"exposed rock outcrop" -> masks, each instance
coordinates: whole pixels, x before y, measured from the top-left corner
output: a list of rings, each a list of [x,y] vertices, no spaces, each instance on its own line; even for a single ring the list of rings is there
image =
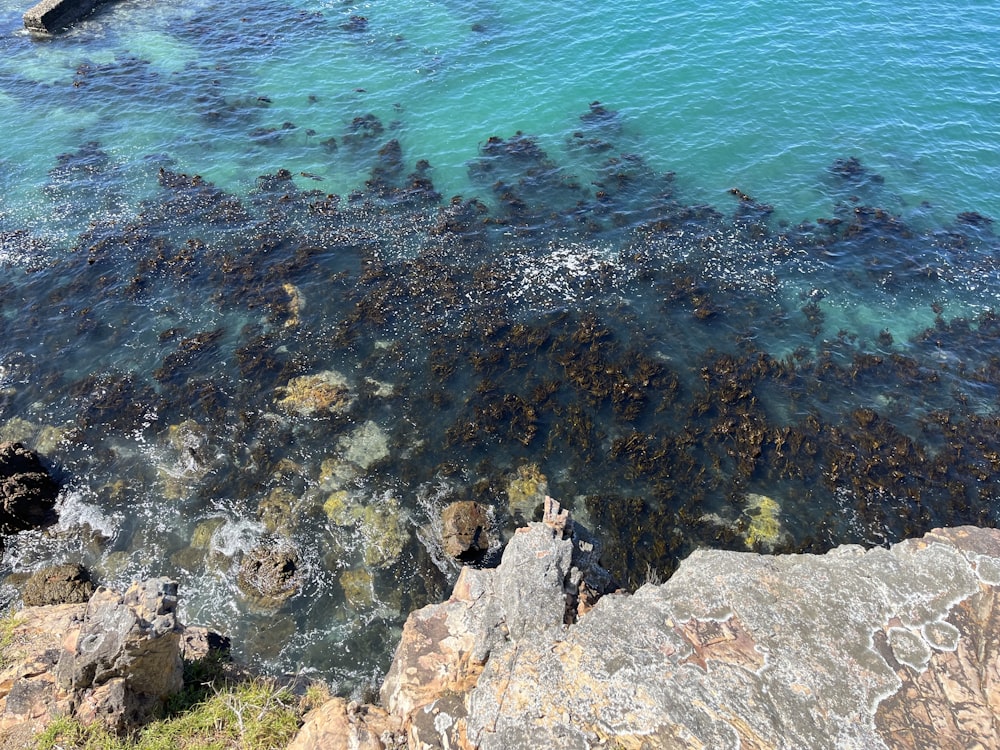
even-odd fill
[[[381,693],[385,708],[403,722],[410,748],[835,748],[1000,748],[1000,531],[970,527],[939,530],[884,550],[845,546],[823,555],[775,556],[704,550],[691,555],[667,583],[643,586],[634,595],[608,594],[574,624],[570,612],[578,541],[558,532],[551,523],[532,524],[514,536],[497,571],[464,569],[449,600],[412,613]]]
[[[101,721],[118,732],[150,719],[166,698],[182,688],[181,626],[176,622],[177,584],[163,578],[133,584],[123,595],[102,587],[84,604],[66,604],[34,607],[16,615],[0,672],[0,738],[35,733],[57,716],[73,715],[85,722]]]
[[[19,443],[8,442],[0,444],[0,534],[8,534],[46,526],[55,521],[55,503],[60,488],[41,463],[37,454]]]
[[[468,699],[496,654],[547,632],[563,632],[564,624],[576,619],[580,592],[586,581],[590,590],[602,592],[610,586],[608,574],[596,565],[591,544],[571,535],[572,527],[567,514],[550,498],[545,499],[544,520],[519,530],[507,546],[498,569],[463,568],[449,601],[413,612],[405,623],[402,639],[380,693],[385,708],[404,722],[410,747],[468,747],[467,724]]]

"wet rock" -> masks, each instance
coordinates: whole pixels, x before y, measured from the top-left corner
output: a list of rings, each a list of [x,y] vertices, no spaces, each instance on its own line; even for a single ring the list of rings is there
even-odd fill
[[[518,467],[508,478],[507,492],[509,508],[511,514],[523,521],[529,521],[535,518],[535,512],[543,503],[548,491],[548,484],[547,479],[537,464],[526,464]]]
[[[15,442],[20,443],[42,454],[51,454],[57,447],[71,432],[71,428],[36,424],[20,418],[16,417],[4,423],[0,430],[0,443],[7,442]]]
[[[94,592],[95,587],[87,570],[77,562],[45,567],[33,574],[25,583],[22,592],[22,599],[25,606],[40,606],[62,604],[77,604],[87,602]]]
[[[777,501],[770,497],[755,493],[747,493],[745,500],[745,506],[744,513],[748,520],[743,535],[744,541],[749,549],[768,552],[772,551],[780,544],[788,541],[789,537],[783,526],[780,516],[780,506]]]
[[[49,525],[55,521],[55,503],[59,487],[40,462],[37,454],[18,443],[2,443],[0,447],[0,533],[13,533]]]
[[[361,537],[364,565],[375,568],[384,567],[394,562],[402,552],[410,537],[398,500],[390,495],[378,497],[360,497],[343,489],[331,494],[324,504],[323,509],[333,526],[350,528]]]
[[[289,381],[288,385],[277,389],[278,397],[275,402],[283,411],[301,416],[312,417],[326,416],[341,413],[347,410],[353,400],[347,380],[342,374],[336,371],[329,370],[313,374],[297,377]]]
[[[451,557],[461,560],[472,560],[488,550],[490,544],[489,531],[490,524],[487,509],[475,501],[461,501],[449,504],[441,511],[442,541],[444,552]]]
[[[345,598],[349,606],[356,610],[366,609],[372,605],[374,600],[373,587],[373,578],[371,572],[363,567],[346,571],[339,576],[339,581],[343,590]]]
[[[368,420],[350,433],[341,437],[338,443],[343,452],[344,458],[366,471],[374,464],[389,456],[388,437],[379,425],[372,421]]]
[[[264,544],[249,551],[241,560],[237,576],[237,584],[246,596],[258,605],[267,608],[276,608],[298,592],[301,586],[301,574],[298,554],[290,544],[280,542],[275,544]]]
[[[181,499],[187,496],[200,481],[204,479],[214,466],[216,453],[211,444],[207,430],[193,420],[188,419],[176,424],[169,425],[166,431],[159,436],[158,443],[163,452],[163,460],[156,468],[158,477],[162,484],[165,496],[170,499]]]

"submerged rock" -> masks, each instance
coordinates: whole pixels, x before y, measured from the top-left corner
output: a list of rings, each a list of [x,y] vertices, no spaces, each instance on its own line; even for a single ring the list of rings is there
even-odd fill
[[[166,431],[160,436],[159,443],[165,453],[166,460],[157,467],[157,474],[162,484],[164,494],[168,499],[177,500],[185,497],[191,492],[192,488],[206,476],[212,468],[214,459],[206,429],[189,418],[178,424],[169,425]]]
[[[264,544],[249,551],[241,560],[237,576],[237,584],[246,596],[257,605],[267,608],[277,608],[300,590],[302,579],[298,554],[290,544],[280,542],[275,544]]]
[[[374,603],[373,580],[371,572],[365,568],[357,568],[348,570],[341,574],[338,579],[343,590],[345,599],[350,607],[356,610],[364,609],[369,607]]]
[[[338,444],[342,451],[345,459],[366,471],[374,464],[389,456],[388,438],[384,430],[375,422],[368,420],[348,434],[341,437]]]
[[[538,465],[533,463],[520,466],[508,477],[507,493],[510,513],[516,517],[518,516],[525,521],[532,520],[536,511],[543,503],[548,491],[548,484],[546,476],[542,473]]]
[[[353,399],[347,379],[338,371],[328,370],[291,379],[287,385],[277,389],[276,405],[287,413],[309,417],[327,416],[344,412],[348,409]]]
[[[56,520],[55,503],[60,488],[39,461],[38,455],[21,444],[8,442],[0,445],[0,533],[8,534],[49,525]]]
[[[75,604],[87,602],[95,591],[95,587],[86,569],[77,562],[48,566],[36,572],[26,581],[22,590],[22,600],[26,606],[38,606],[62,604]]]
[[[747,493],[745,500],[745,514],[749,520],[743,533],[744,541],[749,549],[770,552],[781,543],[787,541],[789,537],[782,524],[780,517],[780,504],[771,497],[755,493]]]
[[[393,563],[402,552],[410,538],[398,500],[390,495],[379,497],[360,497],[343,489],[331,494],[324,504],[323,509],[331,523],[339,527],[352,527],[360,537],[364,564],[370,567],[384,567]]]

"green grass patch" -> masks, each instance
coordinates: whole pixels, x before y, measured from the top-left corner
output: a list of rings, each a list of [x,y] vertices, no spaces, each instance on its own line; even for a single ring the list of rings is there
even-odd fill
[[[36,739],[36,750],[279,750],[288,746],[302,722],[300,700],[289,691],[266,679],[251,679],[219,688],[209,688],[207,697],[197,702],[182,707],[183,700],[168,707],[168,716],[146,725],[129,737],[120,737],[97,725],[86,726],[75,720],[59,719]]]

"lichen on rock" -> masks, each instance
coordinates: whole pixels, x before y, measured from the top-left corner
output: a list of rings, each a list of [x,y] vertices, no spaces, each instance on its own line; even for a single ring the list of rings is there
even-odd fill
[[[351,388],[345,376],[336,370],[326,370],[316,373],[292,378],[287,385],[276,389],[276,405],[286,413],[307,417],[321,417],[343,413],[349,408],[353,400]]]

